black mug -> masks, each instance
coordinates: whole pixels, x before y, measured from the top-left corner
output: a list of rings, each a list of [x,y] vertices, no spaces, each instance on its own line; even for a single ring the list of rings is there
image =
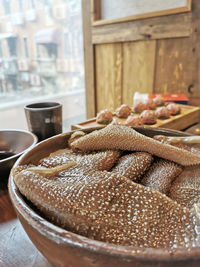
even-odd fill
[[[24,107],[29,131],[37,135],[39,141],[41,141],[55,135],[62,133],[62,106],[60,103],[52,102],[41,102],[39,103],[35,103],[27,105]]]

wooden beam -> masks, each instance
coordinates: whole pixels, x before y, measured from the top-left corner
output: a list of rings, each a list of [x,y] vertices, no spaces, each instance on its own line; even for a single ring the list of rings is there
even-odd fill
[[[187,7],[189,11],[192,11],[192,0],[187,0]]]
[[[192,24],[191,25],[192,17],[192,13],[186,13],[184,14],[172,15],[168,16],[152,18],[148,19],[133,21],[121,23],[106,25],[96,27],[92,27],[92,40],[93,44],[109,43],[116,42],[121,42],[141,40],[158,39],[172,38],[181,37],[186,37],[190,36],[191,32]]]
[[[101,19],[101,0],[91,0],[91,4],[92,18],[92,24],[96,21]]]
[[[85,81],[86,101],[86,112],[87,118],[95,117],[96,113],[95,90],[95,78],[94,55],[94,51],[92,43],[91,30],[91,5],[90,1],[86,0],[82,0],[82,14],[83,26],[84,46],[84,50],[85,70]]]

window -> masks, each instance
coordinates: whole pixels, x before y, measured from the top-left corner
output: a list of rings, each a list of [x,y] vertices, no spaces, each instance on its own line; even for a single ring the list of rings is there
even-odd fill
[[[23,12],[24,8],[24,0],[18,0],[18,4],[19,12]]]
[[[2,46],[2,42],[0,40],[0,58],[3,58],[3,53]]]
[[[35,4],[35,0],[30,0],[30,7],[34,9],[36,7]]]
[[[53,10],[50,5],[46,4],[44,9],[45,13],[45,18],[46,26],[53,26],[54,24]]]
[[[38,44],[36,44],[36,57],[39,58],[41,57],[41,52],[40,45]]]
[[[17,42],[15,37],[9,37],[8,39],[7,37],[7,42],[10,55],[11,56],[17,56]]]
[[[3,6],[5,14],[10,14],[10,0],[3,0]]]
[[[44,45],[47,51],[49,57],[54,58],[58,57],[57,56],[57,44],[51,43],[47,44]]]
[[[29,50],[27,37],[23,37],[24,52],[24,56],[27,58],[29,58]]]
[[[73,13],[73,15],[77,13],[78,13],[79,9],[79,5],[78,2],[74,1],[70,1],[70,10],[72,15]]]
[[[53,2],[53,0],[44,0],[44,6],[52,6]]]
[[[50,43],[46,44],[38,44],[36,45],[36,49],[37,57],[40,58],[56,58],[57,56],[57,45],[53,43]]]
[[[0,91],[0,126],[6,128],[16,128],[27,129],[26,120],[14,118],[11,120],[4,118],[1,113],[10,108],[14,109],[16,107],[22,109],[26,103],[48,101],[57,101],[62,103],[64,107],[63,112],[64,130],[66,125],[66,120],[69,120],[68,125],[75,124],[80,121],[85,119],[85,103],[84,80],[83,49],[83,43],[77,33],[82,34],[82,19],[81,0],[0,0],[0,16],[0,24],[2,25],[0,43],[0,84],[2,80],[2,91]],[[61,19],[54,17],[54,12],[59,6],[63,6],[67,11],[67,15]],[[26,23],[20,23],[19,17],[26,19]],[[5,18],[5,13],[9,14],[12,10],[15,13]],[[31,19],[31,12],[35,14],[35,19]],[[12,25],[12,29],[7,27],[8,24]],[[22,52],[18,53],[18,48]],[[2,58],[2,68],[1,65],[1,56]],[[79,55],[76,53],[78,49]],[[73,120],[77,117],[77,121]]]
[[[70,35],[69,33],[64,33],[64,54],[65,58],[70,58],[70,57],[72,54],[72,44],[71,40]]]

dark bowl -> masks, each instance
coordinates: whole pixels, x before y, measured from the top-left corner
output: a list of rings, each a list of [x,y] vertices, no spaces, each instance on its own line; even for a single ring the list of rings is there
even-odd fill
[[[11,169],[16,160],[27,150],[32,148],[37,142],[37,137],[33,134],[30,132],[25,130],[7,129],[1,129],[0,132],[0,168],[1,178],[7,179],[9,175]]]
[[[96,267],[103,266],[125,267],[132,266],[151,266],[156,267],[161,266],[168,267],[177,266],[175,267],[192,266],[200,266],[200,248],[193,248],[189,249],[185,248],[181,249],[167,249],[139,248],[113,245],[108,243],[92,240],[80,235],[68,231],[54,225],[42,217],[20,193],[14,182],[12,173],[9,178],[9,191],[11,199],[20,220],[25,230],[29,237],[41,253],[55,266],[64,266],[87,267],[92,266]],[[32,163],[35,164],[41,159],[57,149],[66,148],[68,139],[71,133],[66,133],[48,139],[40,143],[19,158],[14,167],[19,165]],[[134,128],[145,135],[152,136],[158,134],[179,136],[184,135],[182,132],[163,129],[143,128]],[[89,132],[95,129],[89,129],[85,132]]]

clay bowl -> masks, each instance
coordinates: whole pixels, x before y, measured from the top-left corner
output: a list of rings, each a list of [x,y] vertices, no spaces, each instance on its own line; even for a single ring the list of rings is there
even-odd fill
[[[20,221],[29,237],[41,253],[55,266],[65,266],[86,267],[93,266],[97,267],[102,266],[126,267],[131,266],[162,266],[166,267],[179,266],[200,266],[200,248],[185,249],[175,249],[171,250],[167,249],[157,249],[147,248],[143,249],[139,248],[120,246],[110,244],[98,241],[95,241],[60,228],[43,218],[38,212],[20,193],[13,180],[12,173],[9,178],[9,191],[12,202],[18,215]],[[71,133],[66,133],[48,139],[38,144],[32,149],[20,157],[14,166],[15,167],[23,164],[36,163],[41,159],[57,149],[66,148],[68,138]],[[134,128],[145,135],[152,136],[158,134],[179,136],[184,135],[180,132],[163,129],[143,128]],[[86,131],[88,132],[94,130],[94,128]]]
[[[1,129],[0,132],[0,165],[1,181],[2,183],[2,179],[7,180],[11,169],[16,160],[28,149],[33,147],[37,142],[37,137],[29,131],[12,129]]]

